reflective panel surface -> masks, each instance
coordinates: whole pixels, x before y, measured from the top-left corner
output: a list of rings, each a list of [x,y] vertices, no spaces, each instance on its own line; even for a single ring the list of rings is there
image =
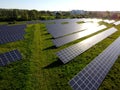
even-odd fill
[[[97,90],[107,74],[120,54],[120,37],[116,40],[108,47],[99,55],[91,62],[80,72],[69,81],[69,85],[71,86],[73,90]]]
[[[113,27],[114,28],[111,28],[98,34],[91,37],[85,40],[83,40],[83,41],[73,45],[58,52],[57,51],[57,55],[59,58],[64,64],[70,61],[74,58],[87,50],[96,44],[109,36],[117,31],[117,29]]]

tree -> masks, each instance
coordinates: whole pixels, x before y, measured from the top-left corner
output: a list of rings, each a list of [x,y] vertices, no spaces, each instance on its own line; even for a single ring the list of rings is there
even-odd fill
[[[60,12],[56,12],[56,19],[61,19],[62,17],[62,13]]]

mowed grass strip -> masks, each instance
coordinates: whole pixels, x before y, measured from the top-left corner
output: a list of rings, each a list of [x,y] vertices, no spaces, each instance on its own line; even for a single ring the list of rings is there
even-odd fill
[[[31,51],[32,53],[30,57],[31,57],[30,60],[30,71],[28,84],[27,89],[34,90],[48,90],[46,89],[51,88],[50,83],[51,80],[48,79],[52,79],[49,76],[49,70],[47,70],[47,71],[43,69],[46,64],[51,56],[52,54],[51,55],[50,51],[43,50],[45,49],[49,46],[51,42],[46,42],[46,40],[48,38],[49,40],[49,37],[48,37],[46,38],[46,31],[43,29],[45,29],[45,25],[41,24],[37,24],[33,25],[34,29],[33,27],[34,33],[33,32],[34,37],[33,40],[30,47],[31,47]]]

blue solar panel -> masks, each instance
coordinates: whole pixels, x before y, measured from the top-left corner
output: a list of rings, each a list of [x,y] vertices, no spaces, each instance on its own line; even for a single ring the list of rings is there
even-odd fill
[[[113,24],[118,25],[120,24],[120,21],[118,21]]]
[[[114,28],[111,28],[98,34],[91,37],[85,40],[83,40],[83,41],[73,45],[58,52],[57,51],[57,55],[64,64],[70,61],[74,58],[87,50],[96,44],[109,36],[117,31],[117,29],[113,27]]]
[[[107,48],[99,55],[90,63],[80,72],[69,81],[70,86],[74,89],[72,90],[97,90],[102,82],[106,76],[110,69],[113,65],[116,60],[120,54],[120,37],[117,39]]]
[[[24,39],[25,30],[24,30],[26,27],[26,25],[17,25],[13,26],[0,26],[0,44],[2,44],[10,42],[14,42],[15,41]]]
[[[76,33],[66,36],[59,38],[53,39],[53,43],[58,47],[73,41],[84,37],[86,36],[94,33],[106,28],[106,26],[105,25],[101,25],[97,27],[93,27],[92,29],[90,28],[84,31]]]
[[[0,66],[4,66],[8,64],[17,60],[21,60],[22,58],[22,57],[19,51],[17,50],[12,50],[12,51],[4,53],[5,54],[0,54]]]
[[[48,31],[54,38],[58,38],[63,36],[77,32],[86,30],[87,29],[92,26],[97,26],[100,24],[96,23],[92,23],[89,22],[80,24],[75,23],[71,23],[63,25],[64,24],[48,24],[47,27]]]

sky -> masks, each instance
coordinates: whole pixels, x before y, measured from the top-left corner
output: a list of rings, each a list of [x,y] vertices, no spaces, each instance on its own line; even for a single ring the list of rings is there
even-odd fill
[[[28,9],[30,10],[35,9],[40,11],[41,10],[57,11],[63,11],[78,10],[96,11],[120,11],[120,0],[0,0],[0,8],[13,9]]]

